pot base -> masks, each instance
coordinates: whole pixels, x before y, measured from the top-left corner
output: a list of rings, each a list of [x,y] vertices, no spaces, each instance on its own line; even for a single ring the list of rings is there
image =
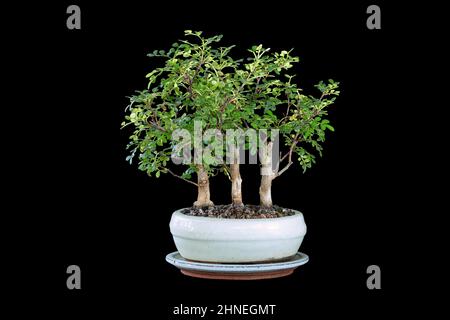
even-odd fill
[[[257,264],[253,263],[249,264],[232,264],[214,263],[198,262],[185,259],[177,252],[174,252],[166,256],[166,261],[180,269],[181,273],[188,276],[207,279],[236,280],[250,280],[269,279],[282,277],[290,275],[298,267],[308,262],[309,259],[307,255],[300,252],[285,260],[278,262],[263,263]]]
[[[223,280],[256,280],[278,278],[283,277],[292,274],[295,268],[290,269],[277,271],[254,273],[241,273],[243,274],[235,273],[226,273],[208,272],[188,270],[180,269],[181,273],[188,276],[198,278],[208,279]]]

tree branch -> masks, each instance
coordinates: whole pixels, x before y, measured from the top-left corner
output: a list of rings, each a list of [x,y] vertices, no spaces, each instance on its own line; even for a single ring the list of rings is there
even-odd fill
[[[279,163],[280,161],[280,163],[284,161],[289,154],[289,152],[288,152],[283,156],[281,157]],[[281,153],[280,154],[281,156]]]
[[[234,97],[227,97],[220,107],[219,114],[219,124],[218,128],[221,132],[222,129],[223,123],[223,114],[227,105],[234,100]]]
[[[285,116],[286,117],[290,116],[289,115],[290,108],[291,106],[290,98],[287,94],[287,101],[288,105],[287,110]]]
[[[161,131],[166,132],[166,129],[155,123],[150,121],[146,122],[155,128]]]
[[[284,168],[279,171],[277,169],[277,172],[274,178],[275,178],[281,175],[282,174],[293,164],[292,159],[292,155],[295,147],[298,143],[301,140],[298,138],[299,134],[298,132],[295,136],[291,145],[288,153],[284,155],[280,161],[278,162],[281,163],[288,155],[288,162]]]
[[[204,62],[203,59],[203,54],[202,57],[197,66],[192,77],[191,78],[188,74],[184,74],[184,80],[188,82],[188,86],[187,89],[190,95],[190,98],[193,99],[194,97],[193,86],[193,82],[194,80],[197,76]]]
[[[185,73],[184,78],[187,83],[188,84],[187,89],[190,95],[191,100],[192,99],[194,95],[192,87],[193,82],[191,77],[190,77],[186,74]]]
[[[279,176],[285,172],[292,164],[294,162],[288,162],[288,163],[282,170],[278,171],[274,178],[278,177]]]
[[[289,118],[289,112],[292,105],[291,101],[288,95],[287,96],[287,110],[283,117],[278,122],[279,125],[281,125],[285,120]]]
[[[229,180],[231,181],[230,168],[230,167],[225,164],[223,164],[224,171]]]
[[[194,185],[198,187],[198,184],[194,182],[184,178],[181,176],[176,174],[169,169],[168,168],[164,168],[164,171],[169,173],[175,177],[176,177],[184,181]]]
[[[258,88],[261,78],[262,77],[258,77],[255,85],[255,90],[252,96],[253,100],[255,98],[256,94],[259,94],[260,90],[259,86]]]

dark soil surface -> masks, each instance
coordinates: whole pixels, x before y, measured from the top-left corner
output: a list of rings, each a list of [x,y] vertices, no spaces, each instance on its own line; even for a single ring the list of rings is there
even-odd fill
[[[295,211],[277,206],[273,206],[272,208],[266,208],[256,205],[232,206],[234,205],[215,205],[215,206],[204,208],[195,208],[193,207],[182,210],[183,214],[194,216],[209,217],[221,218],[236,219],[254,219],[273,218],[289,216],[294,215]]]

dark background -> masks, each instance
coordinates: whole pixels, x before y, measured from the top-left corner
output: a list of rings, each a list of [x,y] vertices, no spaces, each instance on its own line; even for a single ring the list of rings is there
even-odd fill
[[[15,215],[20,231],[13,240],[22,249],[13,251],[19,258],[10,263],[22,275],[15,280],[19,295],[27,294],[45,299],[38,305],[61,319],[72,316],[101,316],[124,315],[126,319],[149,318],[168,319],[173,307],[181,304],[198,306],[224,304],[277,304],[275,319],[290,319],[313,315],[319,317],[326,314],[356,318],[379,317],[388,312],[402,314],[406,310],[397,298],[406,294],[410,274],[402,261],[407,247],[400,223],[412,212],[405,212],[404,197],[397,191],[408,183],[408,164],[399,160],[407,144],[399,128],[402,124],[399,115],[407,104],[399,104],[399,80],[408,77],[410,56],[402,51],[412,35],[403,22],[404,9],[377,2],[382,12],[382,30],[368,30],[366,8],[373,2],[298,4],[282,1],[266,2],[128,2],[118,3],[77,1],[72,3],[44,4],[14,8],[19,17],[10,23],[8,38],[13,44],[8,50],[22,62],[11,62],[19,70],[14,77],[25,86],[16,96],[25,113],[16,120],[25,125],[18,136],[19,150],[12,155],[14,163],[26,169],[19,172],[10,188],[28,196],[15,200]],[[188,278],[164,261],[165,255],[175,250],[168,227],[171,213],[178,208],[190,206],[195,199],[196,189],[167,175],[152,180],[125,161],[128,131],[119,129],[130,94],[147,86],[145,76],[156,64],[145,55],[155,49],[165,49],[182,36],[185,29],[205,31],[205,35],[224,34],[223,44],[235,44],[244,49],[260,43],[275,50],[294,48],[301,61],[297,68],[299,85],[308,93],[315,94],[314,83],[331,78],[341,83],[341,94],[329,115],[337,132],[328,135],[324,155],[314,168],[303,174],[298,166],[294,166],[273,184],[273,197],[275,204],[303,211],[309,231],[300,250],[310,255],[310,261],[289,277],[256,282],[226,282]],[[257,203],[258,167],[244,166],[244,203]],[[212,199],[217,204],[229,202],[229,183],[221,176],[211,179]],[[80,265],[82,272],[82,291],[66,289],[66,267],[72,264]],[[81,5],[82,30],[67,30],[65,10],[71,4]],[[380,265],[382,272],[382,290],[368,290],[366,268],[372,264]]]

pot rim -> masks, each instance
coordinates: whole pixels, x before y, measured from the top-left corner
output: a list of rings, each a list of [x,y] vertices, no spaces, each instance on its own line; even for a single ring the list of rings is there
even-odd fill
[[[235,221],[249,221],[243,223],[249,223],[259,221],[259,222],[264,221],[277,221],[284,220],[295,219],[299,216],[303,216],[302,212],[298,211],[298,210],[286,208],[295,212],[295,214],[287,216],[282,217],[266,218],[256,218],[252,219],[232,218],[212,217],[194,216],[185,214],[180,211],[187,209],[191,209],[188,207],[184,208],[181,208],[173,212],[173,215],[178,215],[184,217],[191,218],[195,220],[202,221],[231,221],[235,223],[237,222]]]
[[[171,232],[174,237],[181,237],[186,239],[201,240],[233,241],[256,240],[277,240],[297,238],[306,235],[306,226],[302,212],[297,211],[294,215],[290,216],[273,218],[251,219],[238,219],[220,218],[192,216],[181,213],[182,208],[173,213],[169,224]]]

